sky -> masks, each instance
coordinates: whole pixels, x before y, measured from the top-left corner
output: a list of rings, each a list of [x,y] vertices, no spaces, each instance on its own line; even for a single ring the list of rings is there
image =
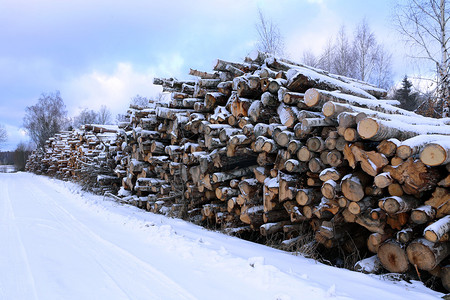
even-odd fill
[[[121,1],[109,0],[81,0],[73,1],[51,0],[0,0],[0,124],[7,128],[9,139],[0,150],[14,150],[17,144],[29,140],[22,126],[26,107],[36,104],[42,93],[52,93],[60,91],[70,117],[74,117],[84,108],[98,110],[103,104],[109,108],[114,118],[117,114],[126,112],[131,99],[137,94],[151,98],[161,92],[161,87],[151,85],[154,77],[175,77],[179,79],[189,79],[189,68],[210,71],[216,58],[232,61],[242,61],[245,56],[254,49],[257,41],[256,23],[258,18],[258,8],[278,26],[284,38],[286,57],[300,62],[303,51],[310,50],[319,55],[326,41],[338,31],[341,25],[345,25],[350,33],[365,18],[376,37],[393,55],[394,78],[399,81],[409,71],[402,45],[393,25],[392,17],[395,1],[391,0],[221,0],[174,1],[134,0]]]

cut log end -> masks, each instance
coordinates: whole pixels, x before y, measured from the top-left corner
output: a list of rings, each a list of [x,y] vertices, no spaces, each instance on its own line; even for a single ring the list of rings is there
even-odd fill
[[[416,265],[420,269],[428,271],[432,270],[447,256],[449,247],[447,243],[434,243],[430,242],[423,238],[421,238],[414,241],[409,244],[406,250],[408,258],[412,265]]]
[[[361,120],[358,124],[358,132],[362,138],[367,139],[369,139],[376,135],[379,130],[379,125],[374,119],[368,118],[367,119]]]
[[[402,273],[406,272],[409,268],[409,264],[405,249],[404,249],[403,245],[391,239],[379,246],[378,251],[378,256],[384,268],[391,272],[398,273]]]
[[[322,108],[322,112],[325,116],[326,117],[330,117],[334,115],[335,111],[335,106],[333,102],[328,102],[324,104]]]
[[[431,166],[437,166],[447,162],[449,159],[447,152],[443,147],[437,144],[431,144],[426,146],[420,155],[420,160],[425,164]]]
[[[304,101],[307,106],[310,107],[317,105],[317,103],[319,103],[320,98],[320,94],[316,89],[312,88],[313,89],[308,89],[305,93],[304,97]]]

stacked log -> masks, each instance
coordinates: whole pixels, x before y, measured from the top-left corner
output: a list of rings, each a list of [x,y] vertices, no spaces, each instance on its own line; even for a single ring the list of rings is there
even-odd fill
[[[61,132],[46,141],[44,149],[39,149],[32,152],[26,166],[26,171],[52,176],[64,180],[73,180],[79,182],[84,189],[98,194],[111,193],[117,194],[120,182],[113,172],[115,165],[114,157],[117,151],[116,140],[117,127],[109,125],[85,125],[78,129]]]
[[[121,124],[117,135],[116,174],[121,180],[123,190],[138,197],[137,204],[151,211],[165,213],[174,212],[195,222],[227,228],[228,232],[255,232],[264,237],[278,237],[281,245],[291,245],[300,239],[302,232],[312,231],[319,248],[348,255],[357,251],[362,255],[372,253],[378,256],[369,260],[391,272],[424,271],[436,274],[435,270],[448,262],[449,210],[450,128],[448,120],[426,118],[397,107],[398,101],[383,99],[387,92],[369,84],[284,60],[257,53],[238,64],[217,59],[213,72],[190,70],[196,80],[155,79],[153,84],[162,85],[163,92],[170,92],[170,101],[155,104],[152,108],[129,108],[129,121]],[[49,158],[45,157],[42,162],[49,164]]]

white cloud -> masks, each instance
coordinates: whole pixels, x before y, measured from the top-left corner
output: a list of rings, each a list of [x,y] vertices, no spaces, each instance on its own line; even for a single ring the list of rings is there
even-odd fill
[[[23,128],[8,124],[4,124],[4,126],[6,130],[8,135],[6,143],[2,145],[0,150],[5,151],[13,151],[15,150],[17,145],[21,142],[23,142],[27,143],[29,140],[29,138],[26,132]]]
[[[119,113],[125,113],[131,98],[137,94],[148,97],[154,96],[161,92],[161,88],[152,84],[153,79],[155,72],[151,70],[138,71],[134,69],[132,64],[122,62],[117,64],[114,70],[111,74],[103,71],[94,70],[89,73],[68,81],[61,90],[62,95],[71,116],[76,115],[81,109],[86,108],[97,110],[104,104],[111,110],[113,117]]]

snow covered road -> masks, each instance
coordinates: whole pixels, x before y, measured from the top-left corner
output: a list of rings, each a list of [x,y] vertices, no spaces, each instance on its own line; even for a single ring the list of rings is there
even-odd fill
[[[149,213],[126,205],[119,205],[102,197],[80,192],[76,185],[26,173],[0,174],[0,299],[269,299],[436,299],[443,295],[425,288],[421,283],[390,282],[381,278],[329,267],[301,257],[213,232],[183,221]]]

